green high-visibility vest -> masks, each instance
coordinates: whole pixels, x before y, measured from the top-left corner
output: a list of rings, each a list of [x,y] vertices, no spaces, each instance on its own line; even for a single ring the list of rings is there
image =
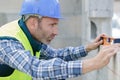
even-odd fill
[[[30,50],[32,56],[33,56],[33,52],[32,47],[28,39],[22,30],[19,26],[18,24],[18,20],[14,21],[5,25],[0,28],[0,37],[11,37],[15,38],[21,42],[25,49],[26,50]],[[13,73],[9,76],[5,77],[0,77],[0,80],[32,80],[32,77],[31,76],[20,71],[15,69]],[[39,59],[40,52],[36,52],[36,57],[38,57]]]

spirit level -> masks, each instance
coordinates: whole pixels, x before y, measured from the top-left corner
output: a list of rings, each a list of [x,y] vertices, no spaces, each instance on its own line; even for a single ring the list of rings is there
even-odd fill
[[[103,40],[103,45],[111,45],[113,43],[120,43],[120,38],[116,38],[103,36],[102,38],[101,36],[101,40]]]

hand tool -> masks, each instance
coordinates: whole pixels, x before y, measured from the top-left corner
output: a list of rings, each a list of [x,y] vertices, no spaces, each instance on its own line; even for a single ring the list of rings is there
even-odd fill
[[[106,45],[110,45],[114,43],[120,43],[120,38],[116,38],[110,37],[102,36],[100,40],[103,40],[103,45],[108,46]]]

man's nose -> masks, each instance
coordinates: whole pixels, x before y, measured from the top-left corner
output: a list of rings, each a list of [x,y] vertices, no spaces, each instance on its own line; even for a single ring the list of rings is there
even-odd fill
[[[53,32],[54,35],[58,35],[58,26],[55,26]]]

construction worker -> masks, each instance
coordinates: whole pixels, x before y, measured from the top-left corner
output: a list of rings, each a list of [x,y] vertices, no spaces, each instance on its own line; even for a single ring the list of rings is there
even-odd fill
[[[55,49],[51,47],[48,45],[54,38],[58,33],[58,23],[60,18],[61,20],[60,5],[58,0],[25,0],[23,3],[21,10],[21,19],[6,24],[0,28],[0,80],[63,80],[67,78],[77,77],[78,76],[94,70],[99,69],[103,67],[108,64],[111,57],[116,54],[120,46],[120,44],[114,44],[107,47],[104,47],[98,54],[98,55],[90,59],[82,60],[78,60],[79,58],[84,57],[88,54],[88,52],[95,49],[104,42],[99,38],[104,35],[106,34],[102,34],[96,38],[94,42],[85,46],[72,47],[68,47],[60,49]]]

